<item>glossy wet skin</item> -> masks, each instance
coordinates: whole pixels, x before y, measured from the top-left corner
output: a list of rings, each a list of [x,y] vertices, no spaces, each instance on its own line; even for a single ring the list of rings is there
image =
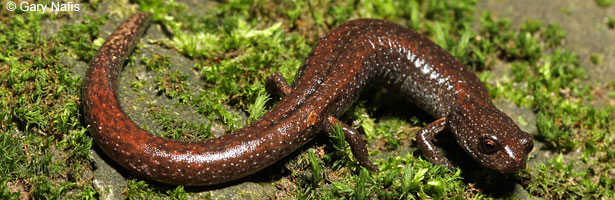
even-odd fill
[[[117,77],[126,58],[131,52],[138,38],[149,24],[150,14],[138,13],[123,24],[111,35],[92,61],[84,82],[83,96],[85,119],[96,142],[107,155],[124,167],[146,178],[170,184],[189,185],[209,185],[235,180],[256,172],[284,157],[313,138],[320,131],[329,132],[335,125],[341,125],[355,157],[361,165],[373,171],[378,170],[368,159],[365,142],[357,131],[337,119],[356,99],[366,84],[381,84],[405,97],[439,119],[421,130],[417,135],[417,141],[425,156],[433,162],[451,167],[455,165],[439,154],[431,141],[435,135],[450,130],[457,138],[460,145],[481,164],[502,172],[516,171],[525,167],[527,155],[531,149],[532,140],[529,134],[522,132],[509,118],[494,107],[485,88],[475,75],[448,53],[419,34],[398,25],[381,20],[363,19],[350,21],[335,28],[312,51],[298,72],[292,86],[288,85],[278,73],[269,78],[269,86],[281,94],[282,100],[260,120],[231,134],[227,134],[219,138],[198,142],[181,142],[160,138],[141,129],[122,111],[117,99]]]

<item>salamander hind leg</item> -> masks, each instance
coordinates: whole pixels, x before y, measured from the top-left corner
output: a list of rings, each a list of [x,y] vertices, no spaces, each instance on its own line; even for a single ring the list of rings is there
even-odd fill
[[[369,160],[368,155],[367,147],[366,143],[358,132],[348,125],[340,121],[332,116],[328,116],[326,125],[329,132],[333,130],[334,127],[340,124],[345,135],[345,139],[349,144],[354,157],[357,159],[360,165],[374,172],[378,172],[378,167],[376,166]]]
[[[416,136],[416,140],[419,148],[427,159],[433,163],[439,164],[447,167],[451,169],[455,168],[456,166],[439,152],[436,147],[432,142],[436,135],[437,135],[444,131],[446,126],[446,118],[441,118],[437,120],[420,129]]]
[[[280,73],[276,72],[267,78],[266,89],[269,93],[274,94],[276,94],[283,98],[288,95],[289,95],[291,91],[291,87]]]

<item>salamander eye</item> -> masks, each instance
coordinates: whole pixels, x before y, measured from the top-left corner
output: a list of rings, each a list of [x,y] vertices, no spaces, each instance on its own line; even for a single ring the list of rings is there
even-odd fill
[[[479,145],[479,150],[483,153],[488,154],[492,154],[498,151],[498,147],[499,147],[496,141],[490,138],[482,138]]]

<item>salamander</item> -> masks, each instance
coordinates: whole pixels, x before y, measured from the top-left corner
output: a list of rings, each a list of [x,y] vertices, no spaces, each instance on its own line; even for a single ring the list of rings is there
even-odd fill
[[[138,40],[151,22],[151,14],[140,12],[129,18],[111,34],[90,63],[84,82],[83,97],[84,118],[97,145],[113,160],[132,172],[149,179],[170,184],[193,186],[218,184],[238,179],[254,173],[274,163],[308,142],[320,131],[329,132],[336,126],[341,126],[353,154],[361,166],[375,172],[379,169],[369,160],[365,141],[357,130],[337,119],[358,97],[367,84],[380,84],[418,106],[437,119],[420,130],[416,137],[418,146],[429,161],[453,168],[453,163],[439,153],[432,141],[435,136],[444,132],[452,133],[461,147],[480,164],[500,172],[514,172],[525,168],[527,156],[533,147],[531,135],[521,130],[507,115],[495,108],[485,87],[471,71],[449,53],[420,34],[394,23],[375,19],[360,19],[349,21],[335,28],[318,42],[298,71],[292,85],[288,84],[278,72],[267,78],[268,87],[273,89],[283,98],[259,120],[241,129],[217,138],[200,141],[181,142],[160,137],[143,130],[124,113],[118,101],[118,80],[123,64]]]

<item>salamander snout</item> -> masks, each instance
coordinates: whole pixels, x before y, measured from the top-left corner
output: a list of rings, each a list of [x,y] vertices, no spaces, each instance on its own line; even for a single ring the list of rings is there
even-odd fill
[[[519,171],[525,169],[528,155],[533,148],[533,140],[530,134],[522,130],[506,115],[495,108],[481,108],[471,107],[468,109],[458,109],[451,113],[448,120],[451,130],[456,136],[458,142],[463,149],[477,161],[481,164],[487,167],[502,173]]]
[[[497,122],[492,122],[491,125],[498,124],[497,128],[489,128],[482,133],[484,139],[480,140],[478,146],[479,155],[479,160],[483,161],[483,165],[503,173],[520,171],[525,169],[528,155],[533,150],[533,143],[532,136],[528,133],[520,129],[511,119],[504,115],[504,118]],[[484,146],[490,147],[493,146],[493,149],[488,149]]]
[[[522,131],[517,134],[520,138],[516,138],[516,140],[509,140],[502,148],[501,157],[501,163],[493,166],[492,168],[497,171],[503,173],[514,172],[526,169],[527,156],[533,148],[533,144],[531,136],[527,133]]]

